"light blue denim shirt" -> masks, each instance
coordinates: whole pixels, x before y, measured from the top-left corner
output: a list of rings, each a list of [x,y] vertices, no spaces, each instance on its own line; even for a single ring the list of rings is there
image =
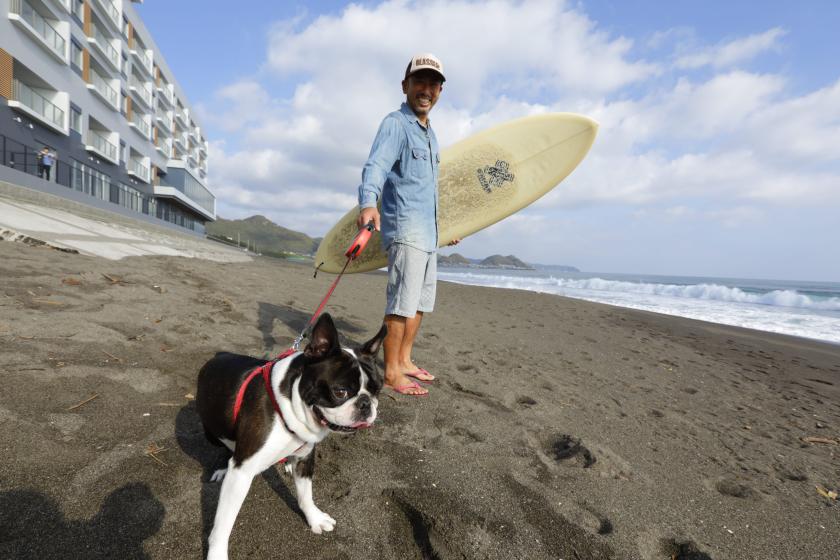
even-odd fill
[[[393,242],[400,242],[428,252],[436,250],[438,242],[437,227],[439,148],[437,140],[429,122],[423,127],[408,104],[403,103],[399,111],[395,111],[386,116],[380,126],[372,146],[369,157],[362,171],[362,182],[358,189],[359,208],[375,207],[381,200],[381,233],[383,246],[387,249]]]

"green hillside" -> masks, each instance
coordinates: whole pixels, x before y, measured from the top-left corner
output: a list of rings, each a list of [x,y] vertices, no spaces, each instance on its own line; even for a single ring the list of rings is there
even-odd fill
[[[305,234],[287,229],[272,222],[264,216],[258,215],[241,220],[227,220],[219,217],[215,222],[209,222],[205,225],[208,236],[218,238],[223,241],[236,243],[238,238],[243,248],[249,240],[252,250],[255,242],[258,252],[268,255],[279,256],[287,256],[288,252],[304,255],[312,255],[316,250],[321,238],[312,238]]]

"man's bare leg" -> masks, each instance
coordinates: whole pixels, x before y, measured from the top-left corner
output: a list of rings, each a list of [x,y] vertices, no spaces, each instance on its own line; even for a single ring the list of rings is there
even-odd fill
[[[399,355],[400,371],[403,373],[413,372],[420,369],[412,362],[411,355],[415,338],[419,330],[423,316],[423,312],[418,311],[414,318],[407,318],[405,322],[405,331],[400,349]]]
[[[401,363],[403,349],[406,344],[407,337],[410,332],[411,337],[407,344],[409,360],[413,342],[422,319],[422,313],[418,312],[413,319],[395,315],[386,315],[385,321],[388,331],[383,343],[385,366],[385,384],[391,387],[404,387],[409,385],[414,381],[405,375]],[[417,395],[426,394],[428,390],[418,387],[403,390],[405,394]]]

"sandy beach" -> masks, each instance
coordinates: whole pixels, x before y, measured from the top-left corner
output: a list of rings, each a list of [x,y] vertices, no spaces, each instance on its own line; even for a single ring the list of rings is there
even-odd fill
[[[436,312],[428,316],[416,345],[415,362],[438,376],[427,398],[402,397],[386,390],[380,398],[380,417],[372,429],[349,436],[332,435],[317,450],[315,502],[338,521],[335,532],[322,536],[312,535],[294,501],[292,480],[278,469],[254,481],[231,538],[231,558],[538,559],[834,559],[840,539],[838,503],[817,490],[840,491],[840,346],[532,293],[440,283]],[[4,376],[0,402],[0,559],[200,558],[215,510],[220,485],[207,480],[224,456],[204,439],[192,401],[198,368],[218,350],[269,357],[285,349],[309,318],[334,277],[323,273],[313,280],[310,267],[271,259],[229,264],[177,257],[130,257],[117,261],[0,241],[0,370]],[[379,329],[383,304],[384,275],[372,273],[346,276],[327,307],[347,344],[362,343]]]

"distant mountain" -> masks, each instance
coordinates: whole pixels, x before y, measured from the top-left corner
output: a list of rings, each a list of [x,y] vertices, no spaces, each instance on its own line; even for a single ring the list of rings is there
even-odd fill
[[[322,238],[312,238],[303,233],[287,229],[274,223],[263,215],[256,215],[242,220],[227,220],[219,217],[215,222],[207,222],[205,226],[208,236],[215,237],[227,242],[237,243],[237,239],[243,248],[249,240],[253,249],[254,242],[259,253],[275,256],[285,256],[289,253],[304,255],[311,255],[315,252]]]
[[[488,257],[479,263],[479,266],[497,268],[507,268],[533,270],[533,267],[522,261],[513,255],[501,256],[503,255],[493,255]]]
[[[475,263],[463,256],[457,253],[454,253],[449,256],[438,254],[438,264],[442,266],[470,266]]]
[[[499,255],[493,255],[482,260],[478,259],[471,259],[463,256],[457,253],[454,253],[449,256],[438,254],[438,264],[444,267],[448,266],[463,267],[490,268],[503,268],[514,269],[533,270],[533,267],[512,255],[505,256]]]

